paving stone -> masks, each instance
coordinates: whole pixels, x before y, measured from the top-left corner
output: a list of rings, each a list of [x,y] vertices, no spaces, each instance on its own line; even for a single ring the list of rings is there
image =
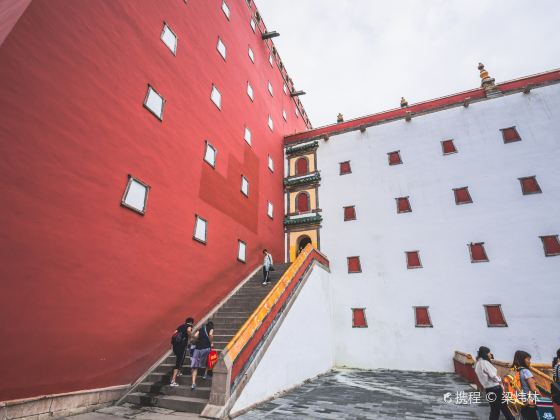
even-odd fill
[[[459,391],[474,392],[468,383],[456,375],[451,373],[418,372],[385,370],[370,370],[335,369],[329,373],[308,382],[277,399],[267,402],[240,416],[240,420],[301,418],[310,419],[400,419],[415,420],[438,419],[487,419],[489,414],[489,407],[487,403],[464,405],[446,404],[443,399],[444,394],[450,392],[454,395]]]

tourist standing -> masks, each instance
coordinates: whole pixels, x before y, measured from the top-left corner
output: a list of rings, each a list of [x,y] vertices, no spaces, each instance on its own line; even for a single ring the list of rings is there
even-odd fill
[[[531,355],[525,351],[517,350],[514,356],[513,368],[519,371],[522,391],[527,395],[534,395],[538,394],[538,391],[535,380],[532,373],[529,368],[530,367]],[[521,410],[522,417],[526,420],[538,420],[537,410],[535,401],[528,401],[526,405]]]
[[[503,400],[503,391],[501,383],[501,379],[498,375],[496,369],[491,362],[493,356],[489,348],[484,346],[481,346],[478,351],[476,364],[475,365],[475,372],[481,385],[483,386],[487,395],[487,399],[490,404],[490,411],[489,420],[498,420],[501,412],[507,420],[514,420],[514,417],[511,413],[507,405]]]
[[[213,322],[210,321],[196,332],[193,336],[196,341],[196,346],[193,353],[191,362],[192,380],[192,384],[191,388],[193,391],[196,387],[196,382],[198,371],[198,369],[205,369],[204,380],[207,376],[207,362],[208,356],[213,345],[213,332],[214,326]]]
[[[176,381],[177,376],[182,374],[181,370],[183,365],[186,354],[187,344],[192,331],[194,320],[190,317],[186,319],[185,323],[177,327],[171,341],[173,348],[173,352],[176,358],[176,362],[171,379],[170,386],[175,387],[180,386]]]
[[[263,261],[263,285],[267,285],[270,281],[269,277],[270,275],[270,271],[274,271],[273,264],[273,260],[271,255],[268,251],[267,249],[263,249],[264,258]]]

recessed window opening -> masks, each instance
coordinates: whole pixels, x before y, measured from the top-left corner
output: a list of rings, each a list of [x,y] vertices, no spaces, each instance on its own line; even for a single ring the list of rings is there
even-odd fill
[[[254,55],[253,51],[249,46],[248,51],[248,55],[251,61],[254,63]]]
[[[367,321],[365,315],[365,308],[352,308],[352,327],[355,328],[367,328]]]
[[[150,111],[157,118],[161,121],[163,120],[163,115],[165,100],[152,86],[148,84],[148,88],[147,93],[145,97],[144,103],[144,107]]]
[[[519,135],[515,126],[507,128],[501,129],[503,140],[505,144],[514,142],[521,141],[521,137]]]
[[[346,161],[344,162],[340,162],[339,165],[339,174],[342,175],[349,174],[352,172],[351,169],[350,161]]]
[[[354,256],[350,257],[347,257],[348,273],[359,273],[362,271],[361,268],[360,257],[358,256]]]
[[[247,82],[247,83],[247,94],[251,100],[252,102],[254,99],[253,89],[249,82]]]
[[[204,159],[210,166],[215,167],[216,161],[217,150],[207,141],[206,142],[206,143]]]
[[[241,191],[244,195],[248,197],[249,191],[249,181],[243,176],[241,176]]]
[[[270,115],[268,117],[268,126],[271,131],[273,131],[273,121]]]
[[[176,55],[177,47],[177,37],[175,34],[165,22],[164,21],[163,31],[162,29],[161,37],[160,37],[163,42],[169,49],[174,55]]]
[[[267,213],[268,217],[272,219],[273,217],[273,206],[272,202],[269,201],[267,205]]]
[[[488,262],[489,260],[486,253],[484,245],[484,241],[479,243],[472,243],[468,244],[471,260],[472,263],[481,262]]]
[[[217,108],[221,110],[221,94],[214,84],[213,86],[212,84],[211,98],[212,102],[216,105]]]
[[[295,172],[296,176],[308,174],[309,172],[309,165],[307,157],[301,157],[296,160],[295,167]]]
[[[542,193],[542,191],[537,181],[535,176],[531,176],[529,177],[525,177],[519,178],[523,195],[537,194]]]
[[[470,193],[468,189],[468,187],[463,187],[459,188],[453,188],[456,205],[466,204],[473,203]]]
[[[406,254],[407,268],[410,269],[422,268],[422,266],[419,255],[419,251],[407,251]]]
[[[271,172],[274,172],[274,163],[272,158],[269,154],[268,157],[268,167]]]
[[[431,319],[429,313],[429,307],[425,306],[421,306],[423,307],[414,307],[415,317],[415,327],[433,327]]]
[[[546,236],[542,236],[540,237],[543,243],[544,251],[546,257],[552,256],[556,256],[560,255],[560,243],[558,235],[548,235]]]
[[[226,47],[221,38],[218,38],[217,49],[217,50],[224,60],[226,59]]]
[[[207,221],[201,217],[197,215],[195,215],[195,227],[194,231],[193,238],[194,239],[202,243],[206,243],[207,241]]]
[[[225,0],[222,3],[222,10],[228,20],[230,19],[230,10]]]
[[[252,134],[248,127],[245,127],[244,132],[244,139],[249,145],[253,144],[251,142]]]
[[[246,244],[244,241],[238,240],[238,252],[237,259],[241,262],[245,263],[246,261]]]
[[[132,175],[128,175],[128,180],[126,188],[121,201],[121,205],[132,210],[137,212],[142,215],[144,215],[146,211],[148,195],[150,188],[151,187],[138,179],[134,178]]]
[[[500,304],[490,304],[488,305],[484,305],[487,323],[487,327],[507,327],[507,323],[503,314],[502,309]]]
[[[402,160],[400,155],[400,151],[394,151],[388,153],[388,157],[389,165],[397,165],[402,164]]]
[[[344,221],[347,221],[356,220],[356,215],[355,206],[345,206],[347,207],[343,207],[344,211]]]
[[[305,213],[310,211],[310,197],[308,192],[305,191],[299,192],[296,197],[295,203],[296,205],[296,212],[299,213]]]

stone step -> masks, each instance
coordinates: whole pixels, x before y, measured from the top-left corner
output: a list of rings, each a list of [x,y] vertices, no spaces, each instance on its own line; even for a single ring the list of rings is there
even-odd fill
[[[182,385],[178,387],[172,387],[165,383],[144,382],[140,384],[137,390],[139,392],[149,394],[177,395],[179,396],[209,399],[211,388],[208,386],[197,387],[194,391],[190,389],[190,384]]]
[[[145,380],[145,382],[157,383],[158,384],[166,385],[170,383],[171,375],[170,373],[153,372]],[[187,375],[183,374],[182,376],[178,376],[176,380],[179,385],[183,386],[188,386],[189,390],[192,382],[191,374]],[[211,387],[212,380],[212,376],[209,375],[206,380],[202,378],[203,371],[199,373],[197,380],[197,385],[201,387]]]
[[[208,402],[208,400],[200,398],[180,396],[178,395],[157,395],[135,392],[130,394],[126,397],[125,402],[138,405],[164,408],[176,411],[200,414]]]

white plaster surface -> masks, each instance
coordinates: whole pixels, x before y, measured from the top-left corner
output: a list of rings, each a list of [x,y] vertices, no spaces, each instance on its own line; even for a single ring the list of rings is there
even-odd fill
[[[311,273],[257,367],[253,373],[231,411],[232,414],[265,400],[282,391],[289,389],[331,369],[334,364],[334,340],[331,319],[329,273],[315,265]]]
[[[397,121],[330,137],[329,142],[321,141],[318,151],[318,165],[323,179],[318,193],[322,211],[321,250],[330,259],[336,365],[348,367],[451,371],[454,349],[473,353],[481,345],[489,346],[497,359],[511,360],[516,349],[523,349],[531,353],[534,361],[549,362],[560,344],[560,305],[558,299],[560,280],[560,256],[545,257],[540,235],[560,234],[560,88],[559,84],[532,90],[530,94],[518,93],[416,117],[411,122]],[[488,328],[483,304],[501,304],[508,328]],[[468,242],[484,242],[489,262],[471,264],[467,246]],[[434,328],[415,328],[413,306],[428,306]],[[523,196],[518,178],[536,175],[543,193]],[[352,307],[366,307],[368,328],[352,329]],[[468,186],[473,204],[455,205],[452,188]],[[523,141],[504,145],[500,129],[515,125]],[[406,269],[405,251],[419,250],[423,268],[411,270]],[[410,196],[412,213],[397,214],[395,197]],[[346,257],[361,256],[362,273],[348,275]],[[443,156],[440,141],[453,138],[459,153]],[[356,205],[357,220],[343,222],[343,206]],[[387,153],[400,149],[403,165],[389,166]],[[351,161],[352,173],[340,177],[338,161]],[[274,368],[266,378],[274,379]],[[316,326],[314,317],[307,325]]]

